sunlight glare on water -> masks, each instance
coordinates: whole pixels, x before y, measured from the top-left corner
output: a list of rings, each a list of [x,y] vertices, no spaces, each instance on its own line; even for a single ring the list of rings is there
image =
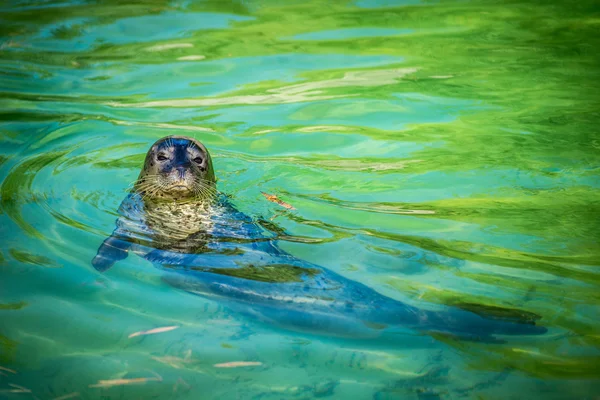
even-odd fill
[[[595,398],[600,391],[599,200],[599,8],[593,1],[337,1],[187,1],[157,2],[8,0],[0,10],[0,398],[171,399],[311,399]],[[213,156],[219,189],[246,215],[269,222],[271,232],[284,235],[279,245],[292,254],[366,285],[387,296],[420,307],[477,305],[478,311],[521,310],[550,330],[542,336],[505,337],[503,342],[477,342],[434,333],[413,332],[388,341],[347,339],[285,330],[238,313],[213,298],[190,295],[163,282],[160,269],[133,254],[102,275],[90,263],[102,241],[113,231],[118,208],[138,174],[150,144],[166,135],[187,135],[203,141]],[[268,201],[260,192],[274,194],[296,209],[290,210]]]

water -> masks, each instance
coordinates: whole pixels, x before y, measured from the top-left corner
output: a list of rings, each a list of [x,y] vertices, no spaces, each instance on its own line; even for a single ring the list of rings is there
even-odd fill
[[[600,391],[599,313],[598,178],[599,8],[592,2],[420,2],[371,0],[354,2],[208,1],[140,2],[130,6],[114,1],[12,1],[3,3],[0,18],[0,235],[0,398],[79,398],[267,399],[324,397],[334,399],[591,398]],[[161,281],[161,272],[141,258],[132,255],[102,275],[89,264],[102,240],[113,230],[117,209],[154,139],[171,134],[195,136],[212,151],[221,191],[232,195],[235,205],[249,216],[266,219],[288,235],[280,246],[290,253],[367,285],[387,296],[417,305],[469,303],[519,309],[538,314],[549,332],[542,337],[511,337],[504,343],[470,342],[415,332],[394,343],[357,341],[285,331],[242,316],[217,301],[184,293]],[[151,378],[124,385],[96,387],[100,380]],[[296,208],[290,211],[266,200],[260,191],[276,195]],[[133,332],[178,325],[169,332],[127,338]],[[217,363],[254,362],[261,365],[219,368]]]

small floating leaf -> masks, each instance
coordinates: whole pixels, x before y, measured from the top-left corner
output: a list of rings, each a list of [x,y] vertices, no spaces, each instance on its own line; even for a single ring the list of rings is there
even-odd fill
[[[269,201],[273,202],[280,205],[286,209],[295,210],[295,207],[279,199],[276,195],[272,195],[261,191],[261,192],[265,198]]]
[[[153,357],[152,358],[157,361],[170,366],[177,369],[183,368],[185,364],[192,362],[191,355],[192,355],[191,350],[187,350],[185,354],[184,358],[177,357],[173,356]]]
[[[105,388],[103,387],[119,386],[124,385],[139,384],[144,383],[148,381],[162,381],[162,378],[158,377],[152,377],[150,378],[140,378],[124,379],[104,380],[100,380],[95,384],[89,385],[89,387],[100,387]]]
[[[55,400],[65,400],[80,396],[80,393],[78,392],[75,392],[68,394],[52,399]]]
[[[3,371],[9,372],[15,374],[16,374],[18,373],[14,370],[4,367],[0,366],[0,370]]]
[[[14,384],[9,384],[9,386],[10,386],[16,389],[17,390],[13,390],[10,392],[17,393],[31,393],[31,390],[22,386]]]
[[[242,367],[259,366],[263,364],[260,362],[253,362],[239,361],[235,361],[233,362],[229,362],[217,364],[214,364],[214,367],[221,368],[231,368]]]
[[[161,333],[170,331],[179,328],[179,326],[165,326],[167,327],[162,327],[151,329],[149,330],[136,332],[129,335],[128,338],[132,338],[137,336],[153,334]]]

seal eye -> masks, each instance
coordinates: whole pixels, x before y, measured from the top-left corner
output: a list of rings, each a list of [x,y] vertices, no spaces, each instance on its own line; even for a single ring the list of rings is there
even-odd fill
[[[193,159],[194,162],[198,164],[200,164],[204,161],[203,160],[201,157],[197,157]]]
[[[158,160],[160,161],[164,161],[168,159],[164,154],[159,154],[157,157]]]

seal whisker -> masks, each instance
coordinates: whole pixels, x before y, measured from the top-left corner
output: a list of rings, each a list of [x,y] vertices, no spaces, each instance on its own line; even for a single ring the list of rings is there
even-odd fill
[[[203,194],[203,188],[200,186],[196,186],[194,189],[194,193],[196,198],[200,198],[204,197]]]
[[[197,197],[202,198],[206,198],[213,197],[216,193],[216,189],[211,185],[209,185],[207,180],[200,179],[196,179],[195,182],[195,192]]]
[[[142,185],[146,183],[147,182],[143,179],[139,179],[139,178],[129,184],[126,188],[126,190],[131,190]]]
[[[203,199],[211,197],[211,193],[206,190],[207,189],[203,187],[199,187],[199,198]]]

